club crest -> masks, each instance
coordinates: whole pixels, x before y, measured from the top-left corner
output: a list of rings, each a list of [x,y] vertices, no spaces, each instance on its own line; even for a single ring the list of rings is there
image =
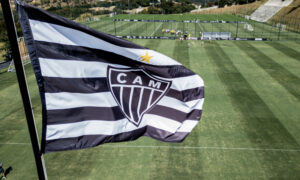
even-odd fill
[[[143,115],[156,105],[158,102],[165,94],[171,86],[171,81],[160,79],[149,74],[142,69],[134,68],[115,68],[108,65],[108,83],[111,91],[116,101],[122,110],[124,114],[130,122],[137,126],[139,125],[142,119]]]

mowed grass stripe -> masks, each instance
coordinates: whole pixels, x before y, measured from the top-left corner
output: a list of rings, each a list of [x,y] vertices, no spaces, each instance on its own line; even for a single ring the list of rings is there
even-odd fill
[[[296,60],[275,49],[267,44],[266,41],[247,41],[247,42],[255,47],[260,50],[263,54],[267,56],[293,74],[299,78],[300,78],[300,70],[299,72],[300,65],[299,61]],[[273,82],[274,79],[267,74],[256,62],[252,60],[252,58],[248,56],[245,52],[240,50],[234,43],[233,41],[230,41],[232,48],[236,49],[236,52],[238,52],[242,54],[246,57],[244,61],[242,62],[253,63],[256,67],[253,68],[264,71],[267,75],[267,76],[271,78]],[[290,95],[290,93],[289,92],[285,92],[285,93]],[[293,95],[291,95],[293,99],[294,99]],[[297,48],[298,46],[293,45]],[[280,84],[276,83],[277,84],[281,86]],[[277,43],[279,42],[275,42],[273,43]],[[286,46],[290,46],[292,45],[288,45]],[[284,88],[283,85],[282,88]]]
[[[131,28],[131,32],[130,34],[138,36],[148,35],[145,33],[144,35],[143,33],[148,31],[148,29],[150,29],[150,31],[154,28],[150,27],[154,25],[152,23],[150,24],[146,22],[138,22],[132,30]]]
[[[201,32],[207,32],[207,30],[204,24],[205,23],[197,23],[197,25]]]
[[[106,20],[104,21],[97,21],[87,24],[86,25],[91,28],[98,31],[105,33],[113,33],[111,32],[110,32],[112,28],[113,26],[114,28],[114,22],[110,20]]]
[[[154,50],[156,50],[159,46],[161,42],[161,40],[151,39],[149,39],[145,45],[144,46],[144,47]]]
[[[161,28],[162,30],[161,26],[162,28],[163,23],[159,22],[161,23],[157,23],[155,24],[155,28],[154,32],[151,33],[150,36],[158,36],[162,35]]]
[[[300,62],[290,57],[278,50],[268,45],[270,44],[264,42],[266,42],[267,41],[262,42],[254,41],[250,41],[247,43],[251,44],[262,52],[263,52],[263,54],[267,56],[293,74],[299,78],[300,78],[300,72],[299,70],[300,66]],[[247,55],[242,51],[241,52],[239,48],[238,51],[239,51],[246,56],[247,61],[250,61],[256,65],[259,69],[264,71],[264,73],[266,73],[264,70],[259,67],[255,61],[254,61]],[[284,42],[283,44],[288,47],[292,49],[292,46],[296,47],[300,48],[292,43]],[[298,100],[295,98],[288,92],[285,92],[285,94],[291,95],[293,99]],[[277,83],[275,84],[277,84],[283,88],[287,91],[284,87]],[[233,44],[232,42],[232,47],[233,45],[236,49],[237,47]],[[267,74],[267,76],[269,76],[272,80],[274,79]],[[296,50],[297,52],[297,48],[292,50]],[[273,42],[276,43],[281,43],[279,42]]]
[[[145,22],[128,22],[131,23],[129,27],[129,28],[124,29],[122,32],[122,36],[123,35],[127,36],[125,35],[142,36],[148,36],[148,33],[152,33],[153,32],[153,28],[154,24],[153,23]],[[118,35],[121,35],[121,34],[120,34],[117,32]]]
[[[247,134],[248,138],[254,148],[273,148],[277,146],[279,149],[282,144],[291,148],[299,149],[299,146],[297,142],[274,115],[263,101],[252,88],[247,81],[242,75],[231,61],[229,57],[217,43],[212,43],[212,45],[207,45],[205,49],[209,58],[213,65],[215,65],[218,76],[225,86],[234,106],[242,115],[245,126],[244,130]],[[262,152],[257,152],[256,157],[260,162],[265,174],[268,178],[273,177],[280,177],[289,173],[293,173],[297,167],[297,161],[292,161],[290,160],[297,156],[298,151],[293,154],[289,155],[283,152],[274,152],[270,153]],[[286,169],[278,168],[281,165],[288,165],[295,168]],[[273,160],[277,159],[276,164]]]
[[[242,51],[235,45],[233,41],[225,42],[219,42],[217,43],[221,45],[225,52],[231,52],[227,53],[231,60],[244,77],[273,113],[280,121],[282,124],[297,141],[300,145],[300,132],[299,134],[300,125],[298,122],[300,115],[300,111],[297,110],[300,109],[300,104],[299,100],[290,93],[280,84],[246,54]],[[257,48],[264,52],[264,54],[268,56],[281,65],[287,69],[292,73],[298,77],[300,77],[300,71],[299,73],[300,63],[288,57],[276,50],[270,47],[263,42],[254,41],[248,42]]]
[[[8,73],[0,75],[0,77],[4,75],[8,78],[14,83],[7,87],[3,89],[1,86],[5,86],[1,80],[0,85],[1,89],[0,97],[1,101],[0,106],[0,143],[13,142],[30,142],[29,136],[22,103],[17,82],[16,73]],[[15,147],[10,145],[0,144],[0,154],[1,160],[4,164],[5,168],[12,166],[13,170],[8,176],[9,178],[14,179],[37,179],[36,172],[34,164],[34,158],[32,152],[32,148],[29,146],[19,147]],[[30,87],[33,83],[36,84],[36,81],[32,72],[31,64],[25,66],[26,73],[27,77],[27,83]],[[39,96],[37,93],[36,96],[30,97],[33,103],[37,101],[40,102]],[[36,89],[30,89],[31,95],[36,93]],[[37,110],[36,106],[33,106],[33,110],[36,111]]]
[[[252,143],[254,147],[260,147],[262,146],[272,148],[277,145],[283,143],[287,145],[291,148],[298,148],[299,146],[297,142],[274,115],[263,101],[252,88],[247,81],[238,70],[231,61],[229,57],[217,43],[214,43],[210,46],[206,45],[205,48],[209,58],[216,67],[217,73],[220,79],[226,87],[233,103],[238,110],[242,113],[244,118],[246,127],[245,129],[249,137],[249,139]]]
[[[5,89],[15,84],[16,82],[16,78],[15,74],[13,77],[12,74],[13,74],[11,71],[11,73],[4,71],[5,72],[1,72],[0,75],[0,84],[1,82],[0,90],[1,92],[4,88]]]
[[[127,22],[129,23],[122,24],[120,27],[116,28],[116,34],[119,35],[129,35],[128,31],[130,31],[130,29],[134,24],[135,23]]]
[[[98,31],[103,31],[103,32],[114,35],[115,33],[115,28],[116,30],[116,34],[118,34],[118,29],[122,29],[122,30],[127,27],[129,27],[127,26],[131,23],[129,22],[122,22],[120,23],[116,22],[116,26],[115,27],[114,22],[111,22],[111,24],[107,24],[109,25],[103,29],[102,29]]]
[[[174,40],[175,46],[173,52],[173,58],[181,63],[187,68],[191,67],[190,66],[189,57],[189,41],[180,41],[176,40],[175,42]]]
[[[101,29],[108,25],[110,25],[114,22],[113,21],[107,20],[103,21],[97,21],[85,24],[83,24],[91,28],[96,29]]]
[[[279,51],[287,56],[292,58],[298,61],[300,61],[300,52],[290,48],[283,44],[279,42],[264,42],[268,45]]]
[[[279,83],[283,86],[293,95],[299,100],[300,100],[300,78],[299,78],[287,70],[282,66],[274,61],[269,57],[264,54],[258,49],[249,43],[247,42],[235,42],[236,46],[240,48],[243,51],[272,77]]]
[[[169,148],[163,147],[159,147],[153,155],[153,161],[155,162],[154,166],[151,171],[149,179],[187,179],[187,175],[189,179],[201,179],[202,175],[201,166],[201,161],[198,159],[201,157],[199,149],[191,149],[188,151],[184,149],[177,149],[172,147],[173,144],[168,143],[167,146],[171,146]],[[169,40],[168,44],[174,43],[173,49],[173,54],[172,57],[189,68],[189,51],[187,41]],[[184,146],[200,146],[199,141],[199,135],[197,130],[193,130],[191,134],[187,138],[184,142]],[[172,50],[169,46],[155,46],[154,48],[155,50],[168,51]],[[163,143],[159,142],[154,143],[159,146]]]
[[[299,48],[300,43],[299,39],[297,42],[297,40],[294,41],[285,41],[281,42],[283,43],[287,46],[293,49],[298,52],[300,52],[300,46]],[[299,33],[299,37],[300,39],[300,31]]]
[[[5,121],[7,117],[12,119],[16,117],[17,116],[24,118],[23,115],[24,115],[22,103],[21,98],[19,94],[19,91],[17,82],[16,73],[8,72],[4,72],[6,73],[0,74],[0,89],[1,93],[0,94],[0,98],[2,103],[0,103],[0,127],[2,123],[7,123],[9,124],[3,131],[12,129],[20,126],[20,130],[24,127],[19,123],[14,124],[14,122],[15,121]],[[28,86],[34,85],[36,87],[36,82],[31,65],[32,64],[25,65],[25,69],[27,81]],[[39,95],[32,95],[31,100],[32,102],[36,102],[36,101],[40,102]],[[37,92],[37,88],[29,88],[31,94]],[[33,103],[33,108],[35,111],[36,107]],[[18,117],[16,120],[23,120]],[[7,79],[6,83],[2,83],[6,81],[3,79]],[[3,142],[1,138],[0,136],[0,141]],[[13,124],[10,125],[10,123],[13,123]]]

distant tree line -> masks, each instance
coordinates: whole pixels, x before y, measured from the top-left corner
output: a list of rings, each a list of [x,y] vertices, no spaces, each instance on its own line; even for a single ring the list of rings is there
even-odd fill
[[[109,11],[94,11],[89,8],[94,7],[104,7],[109,8],[107,7],[115,6],[114,12],[119,13],[125,13],[124,10],[130,10],[135,9],[141,7],[149,7],[148,11],[144,11],[141,13],[157,14],[162,13],[166,14],[179,13],[183,13],[188,12],[196,8],[193,4],[195,0],[161,0],[159,3],[158,0],[128,0],[106,1],[82,0],[41,0],[41,4],[34,4],[37,6],[47,7],[47,11],[53,12],[59,15],[66,17],[70,17],[74,19],[78,17],[83,13],[91,13],[95,15],[100,14],[106,14],[111,12]],[[28,0],[26,1],[32,1]]]
[[[154,4],[148,8],[148,9],[141,12],[141,13],[150,14],[175,14],[189,12],[194,9],[196,8],[192,3],[192,1],[190,0],[177,0],[173,1],[161,0],[161,2],[159,3]]]
[[[235,5],[239,4],[240,5],[254,2],[257,0],[208,0],[204,1],[201,1],[201,3],[202,7],[206,7],[219,6],[217,7],[221,8],[227,5],[228,6],[232,6],[230,5],[237,4]]]

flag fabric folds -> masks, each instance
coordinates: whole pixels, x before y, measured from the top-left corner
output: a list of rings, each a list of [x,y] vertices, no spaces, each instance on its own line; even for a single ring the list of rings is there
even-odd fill
[[[42,104],[43,129],[42,142],[42,152],[87,148],[110,142],[116,142],[134,140],[142,136],[147,136],[166,142],[182,142],[197,124],[201,117],[204,98],[204,86],[203,81],[200,77],[171,58],[160,53],[110,35],[99,32],[82,25],[45,11],[20,1],[16,1],[16,6],[21,26],[39,88]]]

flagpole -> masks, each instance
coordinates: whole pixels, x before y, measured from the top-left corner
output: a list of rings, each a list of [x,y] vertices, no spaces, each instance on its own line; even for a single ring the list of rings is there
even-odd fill
[[[1,0],[1,4],[6,26],[11,48],[15,67],[20,90],[27,122],[28,127],[35,160],[36,165],[39,179],[42,180],[48,180],[47,175],[43,157],[42,153],[40,152],[40,148],[38,140],[37,133],[35,125],[31,102],[26,81],[26,79],[21,59],[20,51],[18,46],[17,35],[16,29],[9,0]]]

